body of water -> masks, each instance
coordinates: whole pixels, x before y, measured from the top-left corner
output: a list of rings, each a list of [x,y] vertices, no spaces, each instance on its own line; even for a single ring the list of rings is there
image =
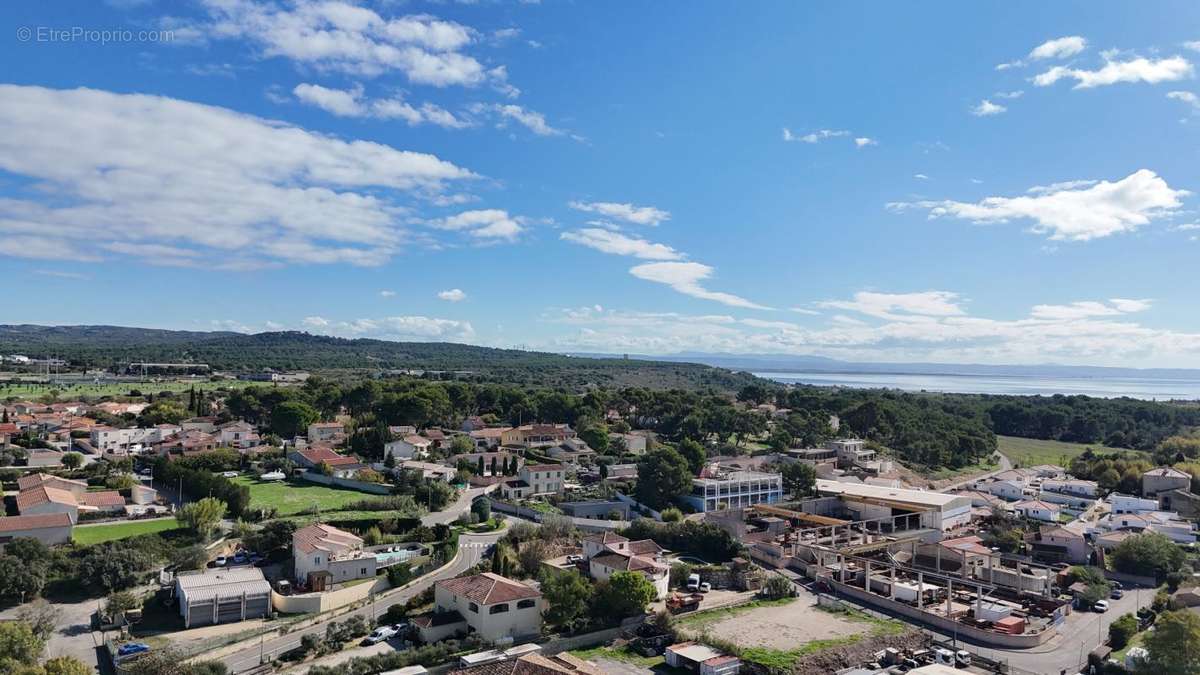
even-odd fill
[[[980,394],[1039,395],[1084,395],[1107,398],[1126,397],[1149,400],[1185,399],[1190,400],[1200,399],[1200,379],[1171,379],[1124,377],[1056,378],[1023,376],[930,374],[798,372],[754,372],[756,376],[789,384],[798,383],[822,386],[838,386],[858,388],[885,388],[915,391]]]

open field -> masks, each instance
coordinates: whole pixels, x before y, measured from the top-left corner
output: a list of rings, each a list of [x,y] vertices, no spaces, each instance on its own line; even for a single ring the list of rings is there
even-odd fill
[[[74,527],[72,538],[76,543],[83,545],[89,545],[126,538],[143,534],[162,532],[179,529],[180,525],[174,518],[124,522],[87,526],[88,525]]]
[[[906,627],[899,621],[877,619],[858,611],[829,611],[807,600],[790,599],[782,601],[762,601],[740,606],[701,612],[679,618],[677,624],[683,633],[718,641],[732,644],[740,651],[743,658],[771,668],[789,669],[797,661],[803,657],[829,648],[853,643],[870,636],[895,635],[902,633]]]
[[[1007,456],[1017,466],[1027,467],[1043,464],[1062,465],[1066,464],[1089,448],[1097,452],[1116,452],[1120,451],[1135,452],[1117,448],[1111,448],[1098,444],[1093,445],[1003,436],[997,436],[999,452]]]
[[[263,482],[249,476],[240,476],[231,480],[237,484],[249,486],[251,496],[251,508],[272,507],[276,508],[280,516],[294,515],[315,507],[324,512],[337,511],[354,502],[379,496],[348,489],[338,488],[300,481]]]
[[[229,389],[237,389],[256,384],[264,384],[249,381],[225,380],[214,382],[201,378],[191,381],[161,381],[58,385],[42,384],[0,384],[0,400],[11,398],[36,400],[48,394],[54,394],[60,400],[68,400],[82,398],[90,399],[117,396],[128,396],[132,391],[157,393],[166,391],[185,392],[193,387],[207,391],[211,391],[222,388]]]

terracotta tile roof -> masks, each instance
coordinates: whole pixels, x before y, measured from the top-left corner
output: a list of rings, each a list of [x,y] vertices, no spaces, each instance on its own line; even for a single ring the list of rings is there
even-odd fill
[[[44,485],[40,485],[18,493],[16,500],[19,512],[31,507],[45,503],[55,503],[73,506],[77,506],[77,501],[73,493]]]
[[[344,456],[329,448],[325,447],[314,447],[308,449],[299,451],[299,454],[307,461],[314,465],[324,462],[332,466],[336,466],[350,464],[356,464],[359,462],[354,458]]]
[[[570,674],[591,675],[603,675],[603,671],[591,663],[580,659],[564,652],[550,657],[539,654],[526,654],[514,660],[497,662],[449,671],[453,675],[557,675]]]
[[[53,513],[49,514],[40,514],[5,517],[0,517],[0,533],[7,533],[55,527],[72,527],[70,515],[66,513]]]
[[[438,581],[437,585],[458,596],[464,597],[481,605],[488,605],[528,598],[542,597],[540,591],[526,585],[489,572],[460,578]]]
[[[24,475],[17,480],[18,489],[22,491],[44,484],[61,489],[68,489],[68,486],[75,486],[85,490],[87,486],[86,482],[71,480],[43,473]]]
[[[525,470],[533,472],[552,471],[565,471],[564,466],[559,464],[538,464],[534,465],[525,465]]]
[[[88,506],[99,507],[125,506],[125,499],[116,491],[99,491],[84,493],[79,500],[80,504]]]
[[[612,569],[626,571],[646,571],[661,570],[662,566],[647,558],[640,556],[628,556],[613,552],[609,552],[593,557],[590,561]]]
[[[657,556],[665,550],[655,542],[649,539],[630,542],[627,547],[628,551],[633,555],[646,556]]]
[[[311,553],[317,550],[321,550],[333,553],[340,553],[363,547],[363,540],[352,534],[328,525],[317,523],[298,530],[293,535],[293,544],[304,553]]]

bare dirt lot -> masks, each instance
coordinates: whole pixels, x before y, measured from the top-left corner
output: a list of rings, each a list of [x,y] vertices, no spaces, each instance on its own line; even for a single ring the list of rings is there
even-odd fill
[[[686,631],[707,633],[735,643],[743,647],[757,647],[781,651],[793,650],[800,645],[819,640],[836,640],[870,632],[872,628],[870,624],[848,620],[820,609],[810,599],[802,597],[785,604],[773,604],[746,609],[732,608],[715,616],[696,617],[696,621],[683,620],[681,627]]]

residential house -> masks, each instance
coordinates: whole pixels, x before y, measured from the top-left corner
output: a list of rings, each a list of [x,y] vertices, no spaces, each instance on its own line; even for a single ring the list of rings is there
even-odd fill
[[[170,459],[194,456],[213,451],[218,447],[218,439],[209,433],[197,430],[185,430],[163,440],[157,447],[160,454]]]
[[[26,459],[25,466],[32,468],[60,467],[62,463],[62,458],[65,453],[59,451],[42,448],[33,448],[28,450]]]
[[[1191,476],[1187,473],[1171,467],[1159,467],[1146,472],[1142,476],[1142,496],[1149,498],[1155,497],[1160,493],[1178,489],[1183,490],[1189,490],[1191,485]]]
[[[645,576],[655,587],[657,600],[665,598],[668,592],[670,570],[663,556],[663,549],[652,540],[631,541],[624,537],[611,532],[604,532],[585,537],[583,541],[584,556],[588,563],[590,575],[597,581],[604,581],[617,572],[637,572]]]
[[[468,433],[486,428],[488,426],[481,416],[467,416],[463,421],[460,426],[461,431]]]
[[[1099,492],[1099,486],[1095,481],[1075,479],[1047,479],[1041,482],[1041,489],[1046,492],[1051,492],[1089,499],[1095,499]]]
[[[568,424],[532,424],[519,426],[502,433],[501,444],[531,448],[537,448],[560,444],[568,439],[577,437],[576,433]]]
[[[558,444],[545,447],[543,451],[547,456],[560,461],[575,463],[588,463],[596,456],[596,452],[581,439],[577,438],[570,438]]]
[[[539,464],[537,465],[525,465],[520,468],[516,478],[507,480],[500,484],[501,496],[505,499],[512,500],[526,499],[536,496],[550,494],[561,494],[564,488],[566,470],[564,466],[556,464]]]
[[[182,431],[198,431],[203,433],[210,434],[214,432],[216,428],[216,418],[209,416],[199,416],[186,419],[179,424]]]
[[[1118,493],[1110,493],[1105,501],[1110,505],[1111,513],[1116,514],[1139,514],[1159,510],[1159,504],[1157,500],[1144,498]]]
[[[431,428],[426,430],[420,434],[431,442],[434,449],[439,449],[443,447],[447,447],[449,443],[449,437],[441,429]]]
[[[1055,525],[1041,527],[1035,535],[1031,545],[1034,557],[1045,562],[1054,563],[1088,564],[1090,562],[1091,548],[1083,533],[1074,528]]]
[[[220,445],[241,449],[255,448],[261,444],[261,438],[253,426],[243,421],[234,421],[217,427],[217,437]]]
[[[434,445],[432,440],[416,434],[410,434],[384,445],[384,455],[393,457],[398,460],[422,459],[429,456],[429,451]]]
[[[79,504],[74,494],[67,491],[43,485],[39,485],[20,492],[15,499],[19,514],[27,515],[67,514],[73,524],[78,522]]]
[[[607,470],[607,480],[636,480],[637,476],[637,464],[610,464]]]
[[[998,480],[988,483],[984,486],[990,494],[1009,501],[1017,501],[1023,499],[1026,485],[1023,481],[1011,480]]]
[[[343,424],[339,422],[318,422],[309,425],[307,432],[307,438],[308,442],[313,444],[318,443],[336,444],[345,439],[345,429]]]
[[[421,471],[423,478],[451,482],[456,478],[458,472],[456,468],[441,464],[412,460],[401,462],[399,468],[404,470]]]
[[[505,466],[515,461],[518,471],[525,461],[520,455],[500,451],[498,452],[479,452],[453,456],[447,459],[446,463],[458,466],[460,462],[470,467],[472,471],[478,472],[479,463],[482,458],[483,471],[481,475],[488,476],[494,475],[491,467],[495,466],[495,475],[502,475]]]
[[[81,496],[77,498],[80,511],[89,511],[113,514],[123,514],[125,510],[125,500],[118,491],[112,490],[86,492]]]
[[[27,474],[17,479],[18,491],[24,491],[42,485],[70,492],[78,496],[87,491],[88,487],[87,482],[68,479],[48,474],[38,473],[36,474]]]
[[[468,435],[474,443],[477,449],[484,451],[493,450],[501,446],[503,437],[505,433],[510,431],[511,427],[497,427],[495,428],[482,428],[469,431]]]
[[[1061,511],[1059,505],[1046,502],[1041,500],[1030,499],[1020,501],[1013,505],[1014,511],[1023,517],[1044,522],[1058,522]]]
[[[71,539],[72,531],[74,522],[70,514],[65,512],[52,512],[36,515],[23,515],[4,517],[0,517],[0,549],[6,543],[17,538],[33,538],[49,546],[68,543]]]
[[[463,632],[473,634],[485,642],[502,643],[539,636],[541,631],[543,602],[541,591],[522,583],[493,573],[485,573],[439,581],[435,584],[434,613],[413,619],[423,642],[432,643]]]
[[[525,653],[513,658],[506,652],[496,657],[504,660],[495,661],[491,660],[485,664],[469,665],[450,671],[450,675],[604,675],[604,671],[592,663],[574,656],[567,651],[551,655],[545,655],[538,653]],[[382,675],[410,675],[409,671],[403,670],[391,671]],[[426,672],[424,668],[417,666],[421,671],[412,671],[411,675],[420,675]]]
[[[272,613],[272,590],[261,569],[254,567],[231,567],[207,570],[179,572],[175,578],[175,595],[178,600],[179,611],[186,628],[242,621],[247,619],[269,617]]]
[[[1196,542],[1196,533],[1195,524],[1191,521],[1183,519],[1176,512],[1150,511],[1139,513],[1112,513],[1096,521],[1096,530],[1101,531],[1128,530],[1135,532],[1151,531],[1161,534],[1180,544],[1192,544]]]
[[[741,662],[737,657],[726,654],[707,645],[693,642],[684,642],[668,646],[663,655],[668,666],[697,673],[701,675],[736,675],[740,670]]]
[[[288,458],[300,466],[313,471],[319,471],[322,465],[328,466],[334,477],[351,478],[360,470],[366,467],[353,457],[343,456],[327,446],[311,446],[303,449],[293,449],[288,454]]]
[[[328,525],[317,523],[298,530],[293,534],[292,547],[296,582],[314,591],[327,590],[334,584],[365,578],[371,578],[376,575],[377,561],[374,555],[364,550],[364,543],[362,539],[352,534]]]

